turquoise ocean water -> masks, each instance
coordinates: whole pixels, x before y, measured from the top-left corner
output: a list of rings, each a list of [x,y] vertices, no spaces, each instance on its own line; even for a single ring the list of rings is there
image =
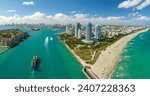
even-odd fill
[[[64,46],[59,40],[57,37],[57,34],[61,32],[63,32],[63,30],[55,31],[53,30],[43,29],[39,31],[34,31],[28,30],[22,27],[13,26],[13,27],[0,26],[0,29],[7,29],[14,28],[18,28],[24,31],[29,33],[32,36],[30,37],[21,43],[17,46],[13,48],[1,55],[0,56],[0,78],[5,79],[5,78],[8,79],[70,79],[74,78],[77,79],[81,79],[86,78],[82,71],[81,72],[82,68],[79,64]],[[34,55],[37,55],[40,59],[40,71],[32,71],[31,68],[31,60]]]
[[[8,50],[6,49],[8,48],[6,48],[2,46],[0,46],[0,54]]]
[[[115,79],[119,78],[117,79],[124,79],[122,78],[129,79],[150,79],[150,31],[147,31],[147,32],[140,34],[129,42],[124,50],[118,63],[114,72],[111,77],[111,78]]]
[[[29,33],[31,36],[17,46],[11,49],[5,53],[1,55],[0,56],[0,78],[5,79],[54,79],[58,79],[79,78],[86,78],[84,74],[81,72],[82,68],[79,64],[64,46],[59,40],[57,37],[57,34],[63,32],[63,30],[58,31],[43,29],[39,31],[34,31],[28,30],[22,27],[14,26],[12,27],[0,26],[0,29],[5,29],[18,28]],[[113,79],[123,79],[121,78],[130,79],[150,79],[150,31],[140,34],[129,42],[124,50],[116,67],[114,72],[111,77]],[[40,59],[41,63],[40,64],[40,71],[35,71],[35,72],[31,70],[31,60],[34,55],[37,55]],[[0,48],[0,50],[6,50],[1,48]]]

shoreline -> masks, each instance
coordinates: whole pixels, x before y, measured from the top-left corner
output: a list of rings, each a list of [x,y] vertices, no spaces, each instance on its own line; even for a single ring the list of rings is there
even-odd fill
[[[98,78],[99,79],[110,79],[111,76],[114,71],[118,61],[119,61],[120,57],[120,56],[122,53],[124,49],[128,43],[130,41],[138,35],[149,30],[149,28],[147,28],[140,31],[137,31],[134,33],[128,35],[122,38],[113,44],[107,47],[105,51],[102,51],[102,52],[98,58],[94,65],[91,66],[91,70]]]
[[[142,30],[141,30],[125,36],[117,41],[111,45],[107,47],[105,51],[102,51],[95,63],[92,65],[86,64],[74,51],[70,48],[69,47],[65,42],[61,40],[59,36],[58,36],[60,40],[63,44],[73,56],[77,61],[83,68],[82,70],[85,75],[88,79],[110,79],[110,78],[112,74],[113,73],[118,61],[119,61],[120,57],[121,54],[129,41],[130,41],[138,35],[149,30],[149,28],[147,28]]]
[[[2,51],[0,51],[0,55],[8,51],[9,49],[8,47],[6,50]],[[7,47],[3,46],[0,45],[0,48],[3,48],[1,47],[5,48]]]
[[[80,65],[84,68],[87,64],[77,55],[76,54],[70,47],[69,49],[69,46],[63,41],[58,37],[59,39],[68,50],[73,56],[77,61],[77,63],[78,61]]]
[[[84,62],[71,48],[63,41],[60,39],[59,34],[58,37],[60,41],[72,55],[81,66],[83,69],[82,70],[83,74],[88,78],[86,79],[91,79],[91,77],[87,74],[89,73],[84,70],[87,66],[90,66]],[[91,75],[94,76],[96,75]]]

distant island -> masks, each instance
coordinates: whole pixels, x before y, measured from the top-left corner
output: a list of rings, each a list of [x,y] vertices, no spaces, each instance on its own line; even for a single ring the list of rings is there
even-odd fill
[[[147,27],[139,26],[104,26],[96,25],[94,26],[90,23],[89,23],[85,26],[84,26],[79,23],[78,23],[74,25],[70,25],[66,26],[66,33],[60,34],[59,37],[60,39],[77,60],[83,66],[84,70],[85,73],[88,78],[109,78],[110,75],[114,69],[114,67],[119,57],[119,56],[127,43],[130,40],[138,34],[142,32],[144,32],[149,29]],[[112,51],[107,51],[110,46],[116,46],[112,48],[117,51],[114,52]],[[108,53],[108,56],[107,55],[105,56],[104,52]],[[108,59],[112,60],[111,58],[113,58],[113,61],[108,61],[110,60]],[[111,56],[112,53],[112,57],[107,57],[110,55]],[[105,64],[100,64],[100,62],[104,63]],[[107,59],[107,60],[105,59],[106,57]],[[109,64],[111,63],[112,65]],[[104,58],[103,56],[104,54]]]
[[[24,32],[18,29],[11,29],[7,30],[0,30],[0,46],[4,47],[9,49],[17,45],[22,41],[29,37],[29,34],[26,32]]]
[[[56,25],[47,25],[49,30],[64,30],[65,28],[65,26],[58,24],[54,24]]]
[[[44,28],[48,28],[50,30],[64,30],[65,28],[65,26],[64,25],[56,24],[52,25],[38,24],[26,24],[25,27],[30,30],[34,31],[38,31]]]
[[[39,25],[26,25],[27,29],[34,31],[38,31],[42,29],[43,28]]]

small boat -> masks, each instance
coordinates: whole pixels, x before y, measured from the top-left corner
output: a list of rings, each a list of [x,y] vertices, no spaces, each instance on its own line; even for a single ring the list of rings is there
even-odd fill
[[[37,56],[33,56],[32,60],[31,64],[32,62],[32,70],[37,70],[38,66],[39,66],[38,57]]]

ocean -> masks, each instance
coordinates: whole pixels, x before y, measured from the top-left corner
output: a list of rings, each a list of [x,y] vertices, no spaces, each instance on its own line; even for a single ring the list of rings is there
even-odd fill
[[[34,31],[28,30],[22,27],[15,26],[9,27],[4,26],[0,26],[0,29],[5,29],[18,28],[24,31],[29,33],[31,37],[30,37],[22,42],[17,46],[11,49],[3,54],[0,55],[0,78],[3,79],[86,79],[86,77],[83,73],[82,71],[82,67],[80,65],[74,58],[71,54],[65,47],[57,37],[59,35],[57,34],[65,31],[61,30],[49,30],[45,28],[39,31]],[[38,56],[40,60],[40,64],[39,71],[32,71],[31,66],[31,62],[32,58],[35,54],[36,55]]]
[[[120,59],[117,64],[115,70],[112,75],[111,78],[114,79],[150,79],[150,31],[149,31],[142,33],[137,36],[129,42],[128,43],[120,57]]]

